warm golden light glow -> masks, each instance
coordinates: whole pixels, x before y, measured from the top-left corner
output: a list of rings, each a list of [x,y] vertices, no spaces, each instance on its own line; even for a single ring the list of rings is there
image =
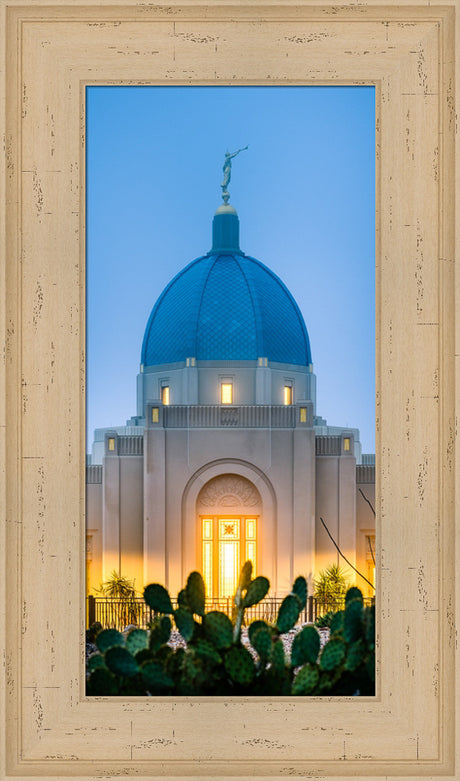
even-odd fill
[[[157,407],[153,407],[155,408],[152,408],[152,423],[158,423],[159,421],[159,410]]]
[[[240,516],[235,518],[216,516],[210,517],[201,517],[201,569],[205,583],[207,596],[216,598],[233,596],[237,587],[240,569],[244,561],[251,560],[253,564],[253,578],[256,573],[257,543],[257,518]]]
[[[247,518],[246,521],[246,539],[254,540],[256,536],[256,520],[252,518]]]
[[[300,409],[300,422],[303,423],[307,423],[307,408],[303,407],[301,408]]]
[[[203,518],[203,539],[207,540],[211,540],[213,535],[212,536],[212,532],[213,520],[208,518]]]
[[[203,577],[205,584],[206,594],[211,597],[213,593],[213,568],[212,545],[212,541],[203,541],[203,573]]]
[[[240,565],[239,562],[239,545],[237,541],[219,541],[219,596],[224,597],[229,597],[234,594],[237,586]]]
[[[108,439],[108,450],[110,451],[114,451],[115,449],[115,439],[111,437],[111,438]]]
[[[221,383],[221,404],[229,404],[233,403],[233,383]]]
[[[344,443],[344,451],[350,451],[350,439],[349,437],[345,437],[343,441]]]
[[[163,405],[169,405],[170,403],[170,390],[169,386],[163,386],[161,390],[161,397]]]
[[[284,404],[287,405],[292,405],[292,387],[290,386],[284,386]]]

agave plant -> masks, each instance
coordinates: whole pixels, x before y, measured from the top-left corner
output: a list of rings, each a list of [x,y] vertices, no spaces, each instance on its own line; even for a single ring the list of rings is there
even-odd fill
[[[344,601],[347,590],[350,584],[347,581],[344,569],[336,564],[332,564],[327,568],[320,571],[317,578],[314,581],[314,588],[315,596],[319,603],[326,607],[339,609]]]
[[[132,624],[137,623],[139,612],[139,607],[136,599],[137,593],[135,587],[135,580],[130,580],[113,569],[107,580],[100,584],[99,589],[94,589],[95,593],[109,599],[117,600],[116,604],[111,605],[111,609],[114,623]]]

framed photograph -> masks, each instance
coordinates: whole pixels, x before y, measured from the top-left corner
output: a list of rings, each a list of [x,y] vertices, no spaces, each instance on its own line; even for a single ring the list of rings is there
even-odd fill
[[[3,0],[1,7],[6,69],[2,82],[5,164],[2,186],[2,307],[4,405],[2,415],[2,568],[2,636],[4,643],[1,775],[6,779],[21,776],[59,777],[282,778],[292,775],[328,778],[457,778],[459,756],[456,747],[455,604],[456,509],[454,499],[456,439],[455,350],[455,166],[456,122],[454,53],[457,24],[454,3],[410,4],[292,3],[194,2],[70,4]],[[376,347],[377,677],[375,697],[85,697],[85,346],[86,342],[85,239],[86,88],[111,85],[248,86],[372,86],[376,96]]]
[[[252,560],[252,577],[267,577],[270,585],[243,620],[274,620],[297,575],[308,580],[308,601],[302,602],[299,623],[342,607],[347,587],[357,583],[369,608],[375,595],[375,86],[144,86],[88,86],[86,97],[86,168],[87,198],[86,265],[87,477],[86,500],[88,623],[122,630],[131,623],[145,628],[149,613],[141,596],[148,583],[161,581],[175,600],[192,570],[204,575],[207,610],[231,613],[240,570],[246,560]],[[243,132],[251,144],[235,150]]]

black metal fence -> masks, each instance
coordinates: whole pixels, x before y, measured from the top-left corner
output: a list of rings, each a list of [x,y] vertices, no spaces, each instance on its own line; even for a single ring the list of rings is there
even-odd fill
[[[111,599],[100,597],[96,597],[89,595],[87,599],[87,622],[89,627],[96,621],[101,623],[104,628],[115,628],[121,631],[131,624],[141,628],[147,628],[149,622],[153,620],[154,614],[141,597],[129,600]],[[298,623],[310,623],[330,611],[335,612],[344,608],[344,601],[321,601],[311,595],[307,600],[307,605],[301,612]],[[263,601],[245,610],[245,622],[249,623],[256,619],[262,619],[270,623],[275,623],[278,611],[282,601],[283,597],[266,597]],[[205,602],[206,612],[216,610],[226,613],[230,618],[234,609],[233,597],[217,599],[207,598]],[[364,598],[364,604],[373,604],[373,598]]]

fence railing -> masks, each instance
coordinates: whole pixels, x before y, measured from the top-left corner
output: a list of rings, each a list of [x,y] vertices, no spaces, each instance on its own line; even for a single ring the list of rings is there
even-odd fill
[[[149,623],[154,617],[154,611],[146,604],[142,598],[136,598],[129,601],[90,596],[87,599],[87,622],[89,627],[96,621],[101,623],[104,628],[113,628],[123,631],[128,625],[134,625],[140,628],[147,628]],[[323,601],[311,596],[307,598],[306,606],[299,616],[298,623],[310,623],[330,611],[335,612],[344,608],[344,601]],[[266,597],[263,601],[245,610],[245,622],[249,623],[256,619],[261,619],[271,623],[275,623],[278,611],[283,599],[282,597]],[[233,597],[219,599],[207,598],[205,602],[206,612],[216,610],[226,613],[231,619],[234,608]],[[364,604],[373,604],[373,598],[364,598]],[[177,606],[173,600],[173,607]]]

